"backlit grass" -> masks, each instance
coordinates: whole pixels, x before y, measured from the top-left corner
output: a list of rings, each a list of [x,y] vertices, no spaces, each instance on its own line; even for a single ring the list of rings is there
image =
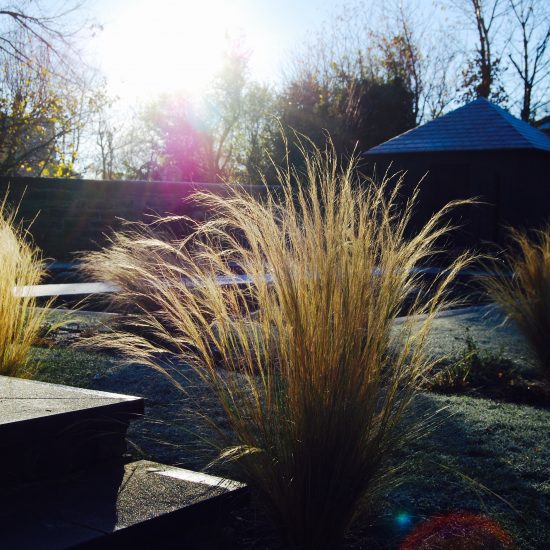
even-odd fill
[[[483,283],[491,299],[501,306],[508,315],[514,321],[525,338],[533,353],[544,377],[550,382],[550,348],[549,344],[550,324],[550,225],[535,233],[533,238],[521,231],[512,231],[512,241],[515,251],[507,254],[506,267],[512,273],[511,277],[504,276],[485,279]]]
[[[318,550],[337,547],[351,523],[360,513],[375,506],[379,495],[393,487],[409,460],[391,464],[390,456],[408,440],[419,437],[419,426],[410,421],[405,431],[402,425],[418,385],[429,373],[433,362],[425,352],[426,337],[451,280],[469,258],[461,257],[426,290],[414,267],[429,259],[436,251],[436,243],[448,230],[443,220],[449,209],[437,213],[413,238],[406,235],[415,200],[400,205],[397,200],[401,182],[397,178],[380,184],[360,178],[353,163],[341,170],[332,150],[305,157],[306,173],[300,173],[289,167],[279,170],[280,192],[261,200],[237,189],[226,197],[204,194],[195,197],[215,213],[213,220],[200,224],[190,238],[179,240],[161,235],[162,222],[116,234],[109,247],[84,259],[85,270],[96,280],[107,280],[121,287],[121,292],[111,297],[120,304],[142,305],[142,312],[126,330],[100,337],[98,343],[124,352],[128,358],[158,368],[158,354],[171,355],[188,364],[215,390],[231,431],[219,430],[223,440],[220,455],[256,491],[284,540],[293,547]],[[253,279],[252,286],[218,285],[218,276],[232,277],[235,265]],[[391,328],[395,317],[404,312],[428,315],[419,323],[403,322],[397,335]]]
[[[15,223],[15,211],[10,211],[5,200],[0,203],[0,374],[10,376],[33,377],[38,367],[37,363],[28,361],[30,348],[40,333],[48,308],[48,304],[42,308],[36,308],[36,299],[29,295],[21,294],[15,291],[16,287],[39,284],[44,275],[44,267],[39,250],[29,241],[29,237],[20,224]]]

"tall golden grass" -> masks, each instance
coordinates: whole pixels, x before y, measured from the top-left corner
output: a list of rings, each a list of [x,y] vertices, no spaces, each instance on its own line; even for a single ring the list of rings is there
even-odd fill
[[[515,251],[508,254],[505,260],[505,268],[513,275],[487,278],[483,281],[485,288],[492,300],[497,303],[516,324],[526,340],[533,353],[544,376],[550,382],[550,347],[549,343],[550,327],[550,225],[541,230],[535,231],[531,237],[525,232],[511,229],[511,241]],[[491,268],[497,269],[498,265]]]
[[[37,308],[36,299],[28,295],[21,294],[15,291],[16,287],[39,284],[44,274],[44,266],[38,249],[30,243],[29,236],[15,220],[15,210],[8,209],[6,198],[0,203],[0,375],[30,378],[36,373],[37,364],[29,362],[29,353],[32,345],[40,333],[49,307]]]
[[[408,438],[419,435],[412,427],[401,428],[417,388],[431,370],[432,362],[425,352],[426,337],[435,314],[443,304],[449,283],[469,257],[459,257],[428,289],[413,268],[434,255],[438,241],[449,229],[444,220],[451,206],[444,208],[412,237],[406,237],[415,197],[399,207],[400,178],[378,183],[360,178],[354,159],[342,170],[331,148],[305,157],[305,174],[289,167],[278,169],[279,188],[262,199],[236,189],[227,198],[204,193],[195,197],[215,213],[212,220],[199,224],[190,237],[181,240],[158,237],[161,225],[136,227],[114,235],[108,248],[84,257],[84,269],[92,278],[114,282],[122,290],[114,298],[119,304],[131,303],[142,308],[135,329],[105,336],[99,343],[122,351],[130,358],[158,368],[159,353],[171,352],[190,365],[217,394],[232,432],[219,431],[225,438],[221,455],[257,491],[285,541],[293,547],[318,550],[337,547],[350,523],[396,481],[397,469],[389,466],[389,455]],[[252,285],[219,285],[217,276],[232,277],[235,264],[253,279]],[[402,313],[425,314],[423,318],[401,324],[396,332],[393,320]]]

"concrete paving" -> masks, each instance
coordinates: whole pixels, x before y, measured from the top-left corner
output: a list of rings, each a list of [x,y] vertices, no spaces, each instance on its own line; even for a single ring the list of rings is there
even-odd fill
[[[143,413],[144,407],[142,398],[0,376],[0,484],[8,486],[31,480],[43,479],[75,470],[100,461],[120,457],[126,452],[126,431],[131,420],[140,417]]]
[[[29,484],[5,495],[0,504],[0,520],[4,526],[0,535],[0,548],[7,550],[25,549],[56,550],[74,548],[206,548],[205,544],[221,536],[221,529],[232,507],[244,503],[247,497],[246,486],[228,480],[147,461],[139,461],[128,464],[112,464],[95,468],[36,484]]]

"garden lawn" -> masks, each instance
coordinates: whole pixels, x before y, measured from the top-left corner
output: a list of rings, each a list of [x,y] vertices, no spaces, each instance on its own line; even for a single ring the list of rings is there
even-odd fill
[[[425,438],[412,444],[400,454],[400,459],[405,460],[413,455],[415,475],[393,493],[388,503],[393,516],[400,513],[411,514],[412,524],[437,513],[464,510],[476,510],[497,519],[513,534],[519,549],[550,549],[550,410],[499,402],[487,399],[464,396],[446,396],[427,393],[419,395],[416,414],[431,413],[444,407],[438,415],[438,423]]]
[[[432,415],[439,410],[430,433],[400,452],[395,459],[397,463],[412,461],[414,474],[389,494],[370,522],[359,522],[347,541],[348,548],[397,548],[401,539],[420,521],[435,514],[464,510],[486,513],[501,523],[513,536],[519,549],[549,549],[550,543],[550,409],[519,405],[464,395],[447,396],[424,392],[417,397],[413,415]],[[209,415],[221,414],[214,399],[183,365],[179,379],[189,388],[188,395],[183,395],[160,373],[139,365],[121,365],[112,356],[57,347],[34,349],[34,357],[44,365],[39,378],[47,381],[144,396],[146,400],[146,419],[135,423],[128,434],[137,455],[196,469],[204,468],[215,453],[204,445],[203,438],[207,433],[206,423],[195,413],[198,407]],[[502,315],[486,308],[470,308],[452,315],[445,315],[436,321],[432,338],[433,354],[454,354],[463,348],[467,328],[481,348],[507,356],[524,369],[531,370],[529,354],[512,326],[502,324]],[[245,519],[255,515],[246,511],[235,516],[236,548],[277,548],[270,535],[262,539],[262,528],[254,527]]]

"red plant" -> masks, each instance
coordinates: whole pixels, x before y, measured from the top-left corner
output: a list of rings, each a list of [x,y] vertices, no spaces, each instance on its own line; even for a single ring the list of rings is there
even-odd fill
[[[507,550],[514,547],[511,536],[494,521],[482,515],[478,515],[466,512],[457,512],[431,518],[419,525],[413,532],[408,535],[401,545],[400,550]]]

